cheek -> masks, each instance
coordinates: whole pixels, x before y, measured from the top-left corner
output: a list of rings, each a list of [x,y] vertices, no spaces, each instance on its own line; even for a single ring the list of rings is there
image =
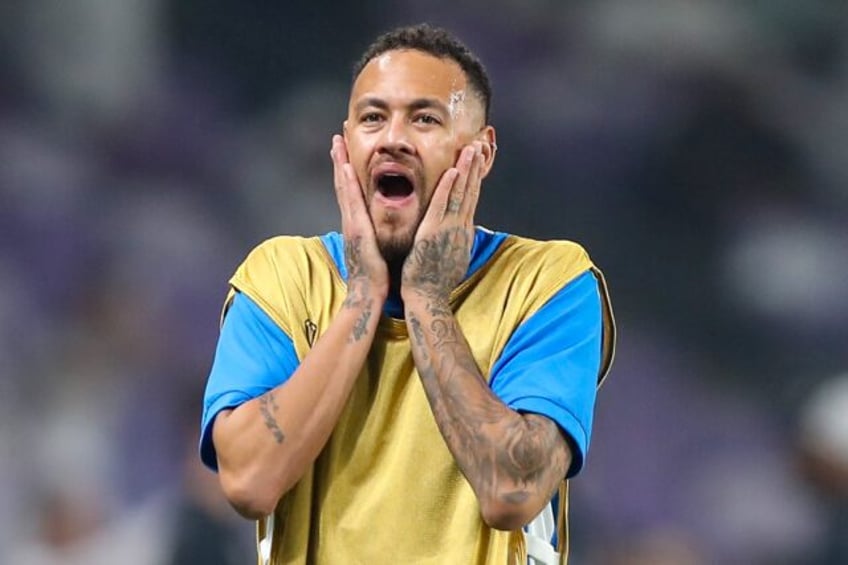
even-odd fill
[[[457,157],[461,149],[454,141],[435,144],[428,148],[425,169],[429,183],[435,185],[439,180],[447,169],[455,166]]]
[[[363,132],[361,128],[354,128],[349,131],[345,141],[346,141],[349,155],[357,154],[360,155],[369,151],[373,143],[373,137]]]
[[[348,160],[353,167],[361,184],[365,189],[368,176],[367,172],[368,158],[370,154],[367,148],[361,143],[355,140],[351,140],[348,144]]]
[[[365,153],[364,147],[362,142],[355,138],[353,138],[347,141],[347,148],[349,161],[356,166],[361,162]]]

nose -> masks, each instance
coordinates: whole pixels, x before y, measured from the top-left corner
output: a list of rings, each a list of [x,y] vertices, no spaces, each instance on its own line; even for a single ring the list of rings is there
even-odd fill
[[[402,153],[411,155],[415,153],[415,146],[412,141],[409,126],[405,117],[400,115],[394,115],[386,124],[379,142],[378,151],[385,153],[393,154]]]

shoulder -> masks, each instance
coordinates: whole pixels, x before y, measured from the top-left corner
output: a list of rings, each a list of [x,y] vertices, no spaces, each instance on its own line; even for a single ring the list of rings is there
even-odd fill
[[[472,309],[479,307],[484,309],[496,306],[504,311],[503,319],[519,323],[528,318],[572,281],[593,268],[593,264],[583,247],[571,241],[559,240],[537,240],[508,234],[497,250],[478,271],[458,289],[458,295],[469,300]]]
[[[529,259],[542,261],[551,259],[558,260],[566,258],[583,259],[588,259],[588,253],[582,245],[574,241],[562,239],[546,240],[537,239],[520,236],[513,234],[509,234],[506,239],[508,246],[513,252]]]
[[[617,338],[617,329],[608,287],[603,272],[594,263],[585,248],[578,243],[567,240],[556,240],[542,241],[514,236],[516,255],[525,262],[525,268],[543,281],[553,293],[548,299],[556,295],[563,297],[562,304],[571,305],[574,298],[584,297],[589,299],[586,304],[591,303],[591,313],[593,318],[599,315],[602,331],[601,367],[599,372],[598,385],[602,383],[609,371],[614,358]],[[534,268],[528,268],[528,263],[532,264]],[[563,309],[570,312],[571,308],[567,307]]]
[[[543,285],[547,282],[551,286],[558,287],[566,284],[588,270],[593,269],[594,265],[586,249],[578,243],[570,240],[539,240],[510,234],[505,240],[500,253],[496,256],[494,261],[501,271],[523,278],[528,277]]]
[[[295,260],[299,258],[311,256],[321,247],[321,238],[317,236],[311,237],[284,235],[279,235],[267,239],[255,246],[248,254],[244,263],[276,263],[280,261]]]
[[[263,241],[252,249],[237,269],[232,282],[242,282],[253,279],[279,276],[286,273],[293,274],[300,272],[307,272],[317,264],[327,267],[333,262],[323,241],[333,241],[333,236],[339,234],[327,234],[323,236],[306,237],[283,235],[272,237]]]
[[[300,315],[294,311],[309,296],[317,294],[324,298],[341,281],[333,260],[321,239],[329,236],[302,237],[285,235],[269,238],[254,247],[236,270],[229,282],[231,287],[247,295],[285,329],[289,329],[286,321],[292,315]]]

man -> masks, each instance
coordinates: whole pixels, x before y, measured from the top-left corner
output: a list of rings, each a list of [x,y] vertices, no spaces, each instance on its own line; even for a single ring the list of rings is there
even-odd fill
[[[580,471],[588,444],[596,388],[611,363],[614,330],[603,280],[580,247],[570,242],[538,242],[473,226],[481,182],[491,169],[496,153],[495,130],[488,122],[490,84],[481,63],[445,31],[417,25],[378,37],[356,67],[343,135],[333,136],[331,153],[343,231],[312,238],[276,237],[255,248],[232,277],[220,338],[205,397],[201,444],[202,459],[218,473],[226,497],[243,516],[258,520],[260,563],[524,563],[528,552],[548,561],[565,558],[565,479]],[[558,537],[551,526],[554,496],[560,521]]]

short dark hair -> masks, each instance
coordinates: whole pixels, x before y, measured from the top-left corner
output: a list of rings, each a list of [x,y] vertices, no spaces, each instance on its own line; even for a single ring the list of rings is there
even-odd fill
[[[449,32],[442,28],[434,27],[425,23],[409,26],[400,27],[381,35],[369,46],[353,67],[353,80],[356,80],[366,65],[373,59],[388,51],[409,49],[420,51],[441,59],[450,59],[460,66],[475,93],[481,98],[484,108],[484,117],[487,124],[489,119],[490,103],[492,94],[490,80],[482,63],[470,49]]]

